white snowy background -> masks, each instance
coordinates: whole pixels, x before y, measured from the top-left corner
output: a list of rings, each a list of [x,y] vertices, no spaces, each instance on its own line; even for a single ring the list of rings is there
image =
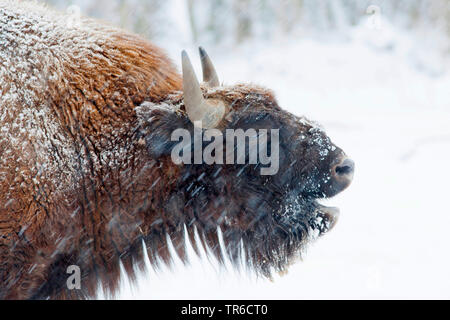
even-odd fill
[[[292,266],[288,274],[270,281],[219,267],[191,253],[191,264],[185,267],[176,261],[172,269],[166,268],[140,275],[135,286],[124,280],[119,299],[324,299],[371,298],[379,299],[414,298],[450,298],[450,209],[448,201],[450,193],[450,0],[381,0],[377,1],[355,0],[243,0],[95,1],[82,0],[72,1],[54,0],[49,2],[60,9],[98,17],[110,23],[141,34],[165,49],[179,67],[181,50],[187,48],[199,76],[201,69],[196,46],[203,45],[213,60],[223,83],[250,82],[266,86],[274,90],[281,106],[294,114],[303,115],[322,124],[333,141],[345,151],[356,163],[354,182],[347,191],[328,201],[329,205],[341,207],[341,216],[337,225],[331,232],[310,245],[302,261]]]

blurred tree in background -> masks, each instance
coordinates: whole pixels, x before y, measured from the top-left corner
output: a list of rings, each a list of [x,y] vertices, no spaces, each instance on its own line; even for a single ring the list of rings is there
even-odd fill
[[[370,5],[378,6],[383,19],[396,27],[415,32],[430,33],[440,33],[450,40],[450,0],[281,0],[98,0],[94,1],[80,0],[46,0],[45,2],[64,10],[72,4],[80,7],[82,14],[99,18],[152,39],[186,37],[187,33],[190,39],[184,39],[184,41],[219,44],[224,43],[237,45],[251,38],[271,39],[282,36],[322,33],[331,34],[344,34],[349,27],[357,25],[368,18],[367,9]],[[447,41],[446,50],[450,47]],[[180,25],[180,21],[187,22]]]

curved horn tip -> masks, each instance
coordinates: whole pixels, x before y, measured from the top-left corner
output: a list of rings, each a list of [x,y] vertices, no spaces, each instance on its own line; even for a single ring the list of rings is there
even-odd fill
[[[187,50],[182,50],[181,55],[182,61],[183,63],[188,62],[190,62],[189,56],[188,55],[186,51]]]
[[[182,65],[183,83],[187,82],[190,83],[196,87],[200,86],[199,85],[194,71],[193,66],[187,53],[184,49],[182,52]],[[198,87],[198,91],[200,90]]]
[[[202,60],[205,56],[207,56],[206,50],[201,46],[199,46],[199,53]]]
[[[220,86],[217,73],[211,60],[206,51],[203,47],[199,46],[199,55],[200,55],[203,74],[203,81],[210,87],[215,87]]]

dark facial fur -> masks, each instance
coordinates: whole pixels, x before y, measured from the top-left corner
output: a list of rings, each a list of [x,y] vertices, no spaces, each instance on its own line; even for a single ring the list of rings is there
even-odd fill
[[[333,164],[342,154],[341,150],[332,144],[330,140],[318,126],[303,118],[297,117],[281,109],[269,91],[257,87],[237,86],[218,89],[210,93],[205,92],[205,97],[224,100],[229,107],[228,113],[218,129],[280,129],[280,161],[278,173],[272,176],[262,176],[259,171],[260,164],[254,165],[247,164],[181,165],[179,178],[170,196],[170,202],[177,203],[172,208],[177,212],[177,216],[187,217],[184,221],[189,228],[196,227],[204,241],[212,250],[219,259],[223,259],[217,236],[217,227],[221,228],[228,257],[238,266],[240,256],[245,255],[248,265],[256,271],[268,276],[274,271],[284,271],[291,259],[298,256],[304,244],[312,235],[326,231],[325,221],[317,216],[315,199],[332,196],[338,192],[330,179],[330,171]],[[144,134],[150,154],[156,158],[169,157],[175,142],[170,142],[170,135],[177,127],[193,130],[193,126],[186,117],[180,97],[175,97],[167,104],[179,106],[178,112],[172,109],[156,108],[150,111]]]

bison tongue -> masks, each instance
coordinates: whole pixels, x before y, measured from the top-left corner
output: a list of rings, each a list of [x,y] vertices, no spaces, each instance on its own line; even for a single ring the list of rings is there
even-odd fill
[[[320,234],[326,233],[327,232],[331,230],[336,224],[339,217],[339,213],[340,213],[339,209],[335,207],[327,207],[317,203],[317,207],[316,207],[315,211],[319,226]]]

